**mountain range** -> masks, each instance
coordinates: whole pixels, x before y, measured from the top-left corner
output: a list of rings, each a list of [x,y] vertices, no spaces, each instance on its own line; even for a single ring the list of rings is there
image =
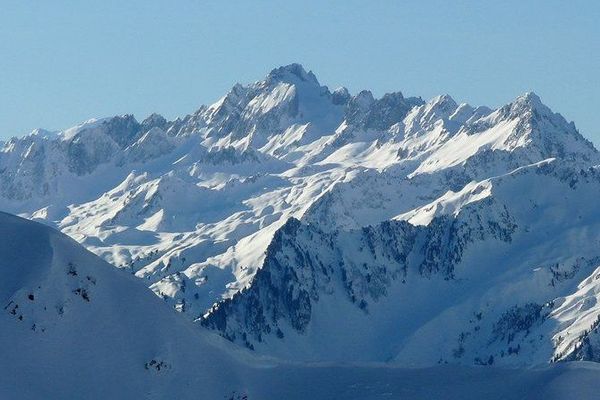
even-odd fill
[[[435,367],[441,365],[527,367],[565,361],[600,361],[600,283],[600,215],[595,204],[600,195],[600,153],[578,131],[574,124],[548,108],[535,93],[526,93],[498,109],[460,104],[446,94],[427,100],[395,92],[376,98],[367,90],[352,95],[345,87],[331,91],[297,63],[272,70],[263,80],[247,85],[237,84],[218,102],[171,121],[155,113],[140,122],[130,115],[91,120],[61,132],[40,130],[0,143],[0,209],[57,229],[102,259],[91,260],[85,276],[111,264],[133,289],[121,288],[118,294],[100,294],[120,304],[137,304],[138,286],[145,286],[181,315],[162,311],[168,330],[155,335],[184,335],[190,329],[214,340],[215,333],[247,350],[217,341],[231,357],[276,359],[291,362],[383,363],[399,367]],[[42,287],[53,306],[97,289],[80,274],[70,282],[68,273]],[[57,325],[24,297],[23,280],[2,291],[33,316],[36,328]],[[126,318],[134,327],[145,310],[139,309]]]

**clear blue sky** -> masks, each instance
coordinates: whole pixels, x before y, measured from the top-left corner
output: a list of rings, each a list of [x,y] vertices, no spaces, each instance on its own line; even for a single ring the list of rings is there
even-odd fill
[[[596,1],[363,1],[197,1],[186,0],[18,1],[0,0],[0,138],[24,134],[35,128],[63,129],[89,118],[132,113],[140,120],[155,110],[170,119],[193,111],[201,104],[210,103],[222,96],[236,81],[246,83],[260,79],[273,67],[298,61],[317,75],[321,83],[333,88],[344,85],[354,92],[367,87],[377,95],[396,90],[426,98],[443,93],[451,94],[456,100],[496,107],[531,89],[540,95],[545,103],[576,123],[582,133],[600,144],[600,2]]]

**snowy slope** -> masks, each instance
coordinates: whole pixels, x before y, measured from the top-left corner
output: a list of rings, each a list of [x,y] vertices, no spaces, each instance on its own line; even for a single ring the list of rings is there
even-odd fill
[[[3,348],[0,366],[0,397],[7,398],[121,398],[130,397],[163,398],[167,396],[191,398],[186,387],[201,391],[203,398],[221,398],[232,391],[243,389],[239,372],[244,364],[243,359],[210,335],[190,327],[188,323],[163,304],[132,277],[111,267],[67,237],[45,226],[1,213],[0,228],[3,239],[0,243],[0,296],[3,307],[0,328],[0,342]]]
[[[302,365],[255,358],[191,324],[169,309],[132,277],[111,267],[63,235],[45,226],[0,212],[0,230],[4,239],[0,243],[0,297],[6,306],[0,316],[0,342],[3,346],[0,364],[0,397],[14,399],[60,398],[112,399],[247,399],[324,399],[339,398],[368,400],[384,397],[415,399],[440,397],[462,399],[517,399],[522,398],[559,399],[571,394],[582,399],[594,398],[593,382],[597,381],[600,371],[596,365],[581,363],[524,370],[461,368],[400,369],[380,364],[365,365]],[[516,383],[514,387],[502,385],[508,379]]]

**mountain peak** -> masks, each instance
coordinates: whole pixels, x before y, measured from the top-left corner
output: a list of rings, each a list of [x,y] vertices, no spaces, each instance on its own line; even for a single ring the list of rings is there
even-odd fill
[[[351,98],[352,97],[346,87],[339,87],[332,92],[332,97],[333,103],[337,105],[346,104]]]
[[[529,114],[548,115],[554,115],[555,113],[541,101],[540,97],[536,94],[531,91],[517,97],[513,102],[508,105],[510,112],[510,117],[518,117]]]
[[[152,114],[142,121],[141,126],[146,130],[156,127],[160,128],[164,128],[167,124],[167,122],[165,118],[161,115],[156,113],[152,113]]]
[[[283,66],[281,66],[272,70],[268,75],[266,80],[268,81],[272,80],[293,83],[298,82],[296,81],[309,82],[318,85],[320,85],[315,75],[310,71],[307,72],[301,64],[297,63],[294,63]]]
[[[534,92],[533,91],[529,91],[517,97],[516,101],[529,102],[527,103],[536,104],[542,104],[540,97]]]
[[[446,94],[436,96],[426,103],[433,108],[450,109],[454,110],[459,106],[456,102],[451,96]]]
[[[367,90],[361,90],[355,97],[355,101],[358,107],[362,109],[367,109],[375,100],[373,95],[371,91]]]
[[[548,158],[553,157],[566,158],[574,160],[582,160],[587,163],[598,159],[598,153],[594,146],[579,133],[573,123],[569,123],[561,114],[554,112],[542,102],[539,96],[532,91],[519,96],[512,102],[502,107],[482,120],[489,122],[508,121],[515,124],[511,134],[506,140],[505,144],[511,148],[515,146],[520,147],[528,143],[528,147],[537,149],[543,157]]]

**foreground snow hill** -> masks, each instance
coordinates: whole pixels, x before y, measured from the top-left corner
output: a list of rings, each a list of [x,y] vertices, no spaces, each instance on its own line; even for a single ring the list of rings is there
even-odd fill
[[[162,399],[167,398],[190,399],[331,399],[428,398],[487,399],[536,398],[593,398],[593,383],[600,375],[597,365],[581,364],[521,371],[511,370],[437,367],[432,369],[409,370],[378,365],[348,366],[286,364],[253,357],[219,338],[192,326],[148,291],[133,277],[110,266],[67,237],[45,226],[0,212],[0,299],[4,305],[0,317],[0,397],[4,399],[49,399],[72,398],[101,399]],[[508,389],[504,383],[509,379],[516,384]]]
[[[221,398],[230,392],[242,390],[243,358],[207,333],[194,329],[143,287],[134,277],[115,269],[64,235],[46,226],[0,212],[0,300],[3,308],[0,314],[0,343],[2,347],[0,365],[0,397],[8,399],[29,398],[163,398],[171,395],[179,399],[188,390],[198,393],[199,398]]]

